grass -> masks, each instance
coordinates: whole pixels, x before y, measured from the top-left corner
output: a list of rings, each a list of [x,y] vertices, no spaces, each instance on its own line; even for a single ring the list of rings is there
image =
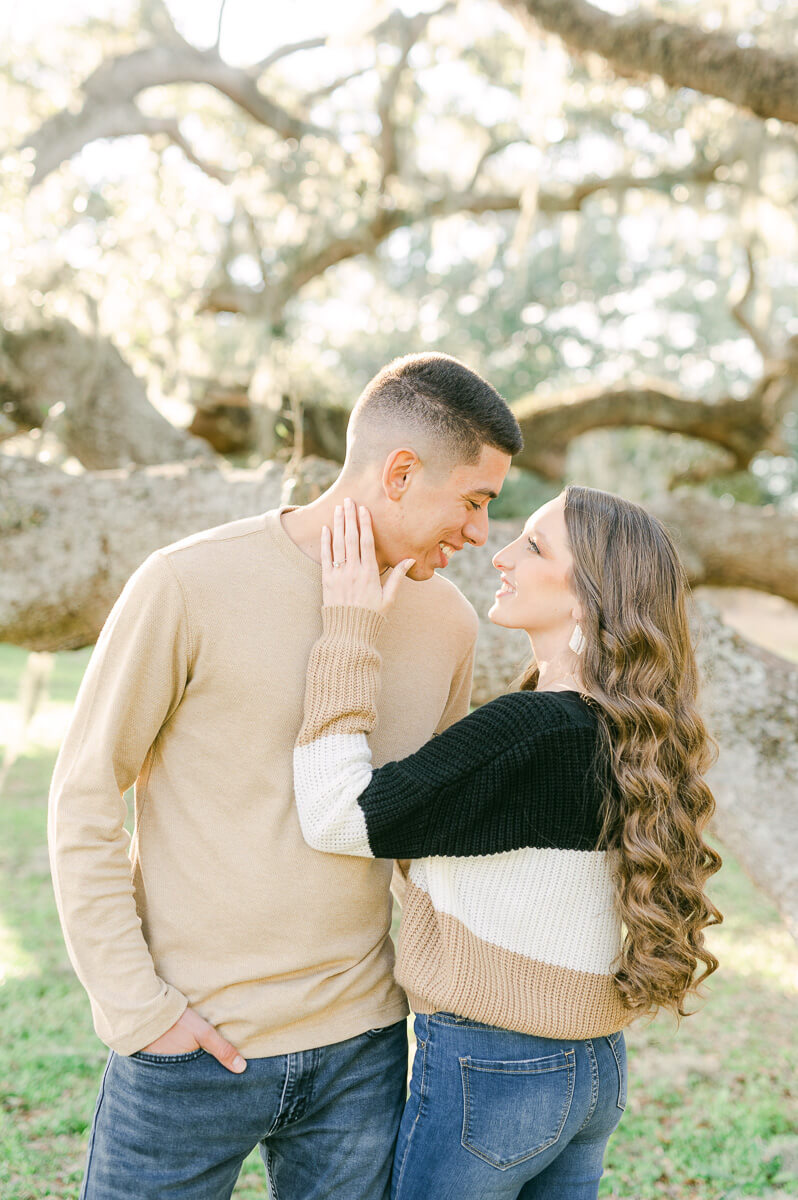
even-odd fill
[[[769,902],[756,890],[735,862],[728,857],[711,890],[727,920],[712,934],[712,945],[722,963],[700,1012],[684,1022],[677,1033],[668,1018],[637,1024],[628,1032],[630,1090],[627,1112],[609,1147],[601,1193],[604,1198],[634,1197],[638,1200],[724,1200],[798,1196],[798,951]],[[69,967],[52,899],[45,843],[46,795],[57,744],[88,656],[83,652],[56,656],[48,703],[32,723],[26,744],[10,770],[0,802],[0,1054],[0,1197],[5,1200],[77,1199],[96,1092],[107,1053],[92,1031],[87,999]],[[0,646],[0,714],[3,730],[12,729],[18,681],[27,656],[14,648]],[[236,1200],[262,1200],[268,1193],[257,1152],[246,1163],[235,1192]]]

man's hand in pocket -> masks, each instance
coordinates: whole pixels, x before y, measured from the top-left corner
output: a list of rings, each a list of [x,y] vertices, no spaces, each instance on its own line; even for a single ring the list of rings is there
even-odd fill
[[[159,1055],[182,1055],[201,1048],[214,1057],[227,1069],[234,1073],[242,1073],[246,1067],[246,1061],[234,1046],[221,1036],[213,1026],[189,1007],[184,1012],[171,1028],[150,1044],[140,1048],[144,1052]]]

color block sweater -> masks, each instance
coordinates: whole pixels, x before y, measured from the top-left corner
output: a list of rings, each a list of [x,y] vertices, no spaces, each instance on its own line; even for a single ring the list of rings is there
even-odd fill
[[[578,692],[520,692],[503,695],[460,720],[409,757],[373,768],[367,735],[375,728],[381,657],[375,647],[385,619],[371,610],[334,606],[323,609],[323,633],[310,654],[304,716],[294,755],[295,789],[303,836],[317,849],[335,854],[411,859],[395,972],[416,1012],[447,1011],[496,1026],[553,1038],[584,1038],[615,1033],[632,1019],[611,974],[623,938],[607,853],[599,848],[601,796],[596,771],[598,721]]]

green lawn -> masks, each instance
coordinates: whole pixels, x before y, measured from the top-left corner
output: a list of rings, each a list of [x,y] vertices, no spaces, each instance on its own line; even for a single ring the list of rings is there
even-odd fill
[[[713,885],[713,897],[727,917],[711,939],[722,964],[700,1013],[684,1022],[678,1034],[666,1017],[629,1031],[630,1095],[627,1113],[608,1151],[602,1196],[678,1200],[798,1196],[798,952],[773,909],[729,858]],[[51,894],[45,842],[46,794],[57,743],[88,654],[57,655],[48,704],[32,724],[25,748],[11,768],[0,803],[0,1029],[0,1197],[4,1200],[75,1199],[78,1195],[87,1135],[105,1054],[91,1027],[88,1003],[67,962]],[[16,689],[27,656],[11,647],[0,647],[0,738],[13,738]],[[266,1197],[266,1187],[256,1154],[246,1164],[235,1193],[238,1200]]]

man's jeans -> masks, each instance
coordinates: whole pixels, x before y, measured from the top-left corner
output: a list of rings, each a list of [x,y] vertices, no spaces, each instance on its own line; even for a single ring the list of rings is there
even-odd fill
[[[138,1053],[128,1057],[110,1053],[96,1107],[81,1200],[227,1200],[232,1192],[243,1161],[257,1144],[265,1163],[272,1200],[387,1200],[394,1147],[406,1091],[407,1051],[406,1023],[402,1021],[329,1046],[280,1056],[250,1059],[242,1075],[231,1074],[202,1049],[175,1057]]]
[[[623,1034],[567,1042],[511,1032],[443,1012],[415,1018],[417,1048],[412,1075],[410,1098],[405,1109],[397,1143],[391,1193],[393,1200],[592,1200],[597,1197],[604,1151],[609,1137],[621,1119],[626,1100],[626,1058]]]

